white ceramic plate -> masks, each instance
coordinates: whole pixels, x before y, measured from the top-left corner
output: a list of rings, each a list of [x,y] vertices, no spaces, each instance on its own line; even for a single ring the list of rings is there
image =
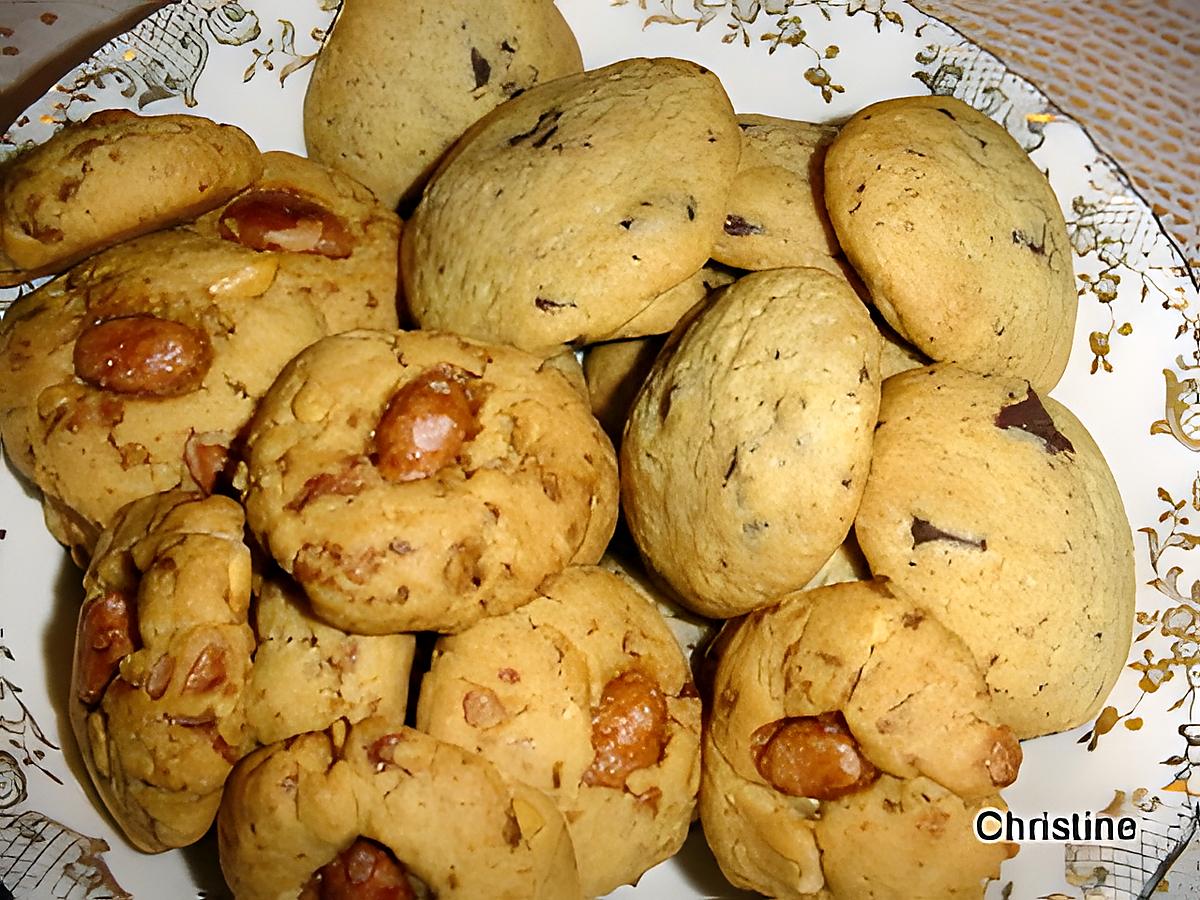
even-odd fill
[[[1075,248],[1080,300],[1076,347],[1057,395],[1091,430],[1115,470],[1136,539],[1140,608],[1131,659],[1099,727],[1027,742],[1021,778],[1005,797],[1025,817],[1118,808],[1139,819],[1139,840],[1123,845],[1031,844],[1005,866],[989,897],[1137,897],[1165,871],[1157,897],[1200,897],[1200,857],[1195,834],[1200,783],[1200,553],[1200,441],[1200,293],[1180,254],[1115,164],[1043,94],[952,29],[897,0],[559,0],[591,68],[630,56],[678,56],[695,60],[718,73],[738,110],[817,121],[841,119],[872,101],[914,93],[954,94],[1004,123],[1050,177],[1064,208]],[[39,505],[6,468],[0,471],[0,780],[0,881],[16,898],[177,898],[226,896],[211,841],[185,851],[148,857],[131,850],[92,801],[65,717],[71,643],[79,600],[78,573],[42,525]],[[181,0],[102,48],[30,109],[0,143],[0,155],[102,107],[123,106],[158,113],[187,111],[240,125],[265,149],[303,150],[300,109],[312,59],[334,17],[337,0]],[[613,895],[622,898],[736,897],[695,834],[683,854]]]

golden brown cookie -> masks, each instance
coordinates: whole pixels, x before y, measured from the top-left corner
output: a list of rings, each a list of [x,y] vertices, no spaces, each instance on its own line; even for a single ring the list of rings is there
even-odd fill
[[[982,897],[983,880],[995,877],[1008,848],[976,842],[969,825],[975,808],[997,804],[996,791],[1015,781],[1022,755],[1013,731],[999,723],[980,671],[965,643],[916,606],[893,597],[881,582],[854,582],[791,595],[776,606],[750,614],[722,643],[710,721],[705,733],[701,810],[705,833],[723,871],[734,884],[777,897],[803,897],[827,887],[835,897],[887,897],[938,900],[943,897]],[[862,832],[878,833],[887,822],[892,828],[884,845],[898,850],[886,859],[861,860]],[[956,825],[936,832],[921,823],[938,818]],[[909,893],[891,893],[896,884],[907,885]],[[903,795],[906,806],[888,807]]]
[[[263,154],[263,173],[252,186],[229,203],[200,219],[193,228],[201,233],[229,240],[275,256],[279,266],[277,285],[305,298],[323,313],[329,334],[357,328],[395,329],[398,325],[397,295],[400,219],[391,209],[382,205],[367,188],[341,172],[287,152],[274,151]]]
[[[445,329],[549,356],[565,348],[637,333],[625,326],[665,291],[690,277],[706,262],[723,220],[726,195],[741,146],[729,101],[715,75],[690,62],[672,59],[635,59],[535,86],[472,126],[437,172],[403,234],[400,259],[405,295],[413,315],[423,328]]]
[[[192,218],[225,202],[257,177],[262,170],[259,152],[248,136],[238,128],[187,115],[141,116],[125,110],[104,110],[80,124],[68,125],[45,143],[31,149],[4,167],[0,193],[0,244],[6,257],[20,270],[5,278],[7,284],[63,269],[71,263],[115,243]]]
[[[974,371],[1028,379],[1039,392],[1057,384],[1071,350],[1077,304],[1070,245],[1060,204],[1043,173],[1001,125],[957,99],[941,96],[918,96],[884,101],[861,110],[845,124],[825,157],[826,199],[829,215],[848,259],[864,280],[878,309],[900,334],[935,361],[953,361]]]
[[[619,446],[626,419],[635,397],[649,373],[659,352],[667,339],[663,336],[655,335],[592,345],[583,354],[583,369],[588,388],[592,411],[615,445]]]
[[[885,382],[871,468],[854,530],[874,573],[888,578],[896,594],[929,610],[967,642],[983,670],[999,716],[1023,738],[1074,728],[1097,713],[1124,665],[1131,640],[1135,591],[1132,534],[1116,484],[1101,452],[1083,425],[1061,403],[1039,395],[1022,379],[979,376],[948,364],[899,373]]]
[[[184,230],[149,235],[107,250],[13,304],[0,325],[0,435],[12,463],[41,489],[48,526],[56,538],[87,556],[99,532],[125,502],[175,487],[209,490],[227,465],[230,450],[261,396],[287,360],[324,334],[323,316],[306,298],[277,283],[278,260],[228,241],[214,240]]]
[[[260,578],[254,603],[254,625],[257,645],[245,695],[246,723],[258,743],[268,744],[309,731],[323,730],[341,717],[351,724],[375,715],[402,722],[405,716],[415,644],[413,634],[355,635],[331,627],[314,616],[303,591],[279,573]]]
[[[380,717],[347,728],[343,723],[260,749],[243,760],[231,776],[218,821],[220,859],[225,878],[238,900],[274,900],[281,897],[360,898],[366,896],[515,900],[578,900],[582,897],[572,847],[561,814],[541,791],[507,778],[482,757]],[[391,886],[396,893],[367,893]]]
[[[638,396],[628,420],[621,449],[622,500],[626,520],[647,564],[666,580],[692,610],[708,616],[730,617],[772,602],[782,593],[803,587],[817,573],[848,533],[866,479],[878,401],[879,337],[866,310],[845,280],[818,269],[780,269],[747,275],[675,331]]]
[[[417,728],[481,754],[507,775],[546,792],[563,812],[574,844],[584,893],[594,897],[636,880],[647,869],[674,854],[685,840],[694,809],[699,775],[700,706],[686,661],[661,615],[647,599],[618,576],[597,567],[573,567],[545,582],[535,600],[510,614],[487,619],[456,635],[439,640],[429,672],[423,679],[417,717]]]
[[[260,405],[247,439],[248,481],[244,497],[251,528],[276,560],[301,583],[320,617],[344,629],[370,634],[415,629],[457,631],[483,616],[505,613],[530,600],[539,582],[573,562],[595,562],[601,556],[615,525],[617,484],[613,450],[578,393],[557,369],[519,351],[432,332],[391,333],[360,331],[327,338],[291,361]]]
[[[77,633],[70,708],[71,723],[89,773],[105,805],[129,840],[143,851],[156,852],[193,843],[204,835],[215,817],[226,778],[236,760],[254,746],[244,719],[243,693],[255,644],[247,619],[251,579],[250,552],[243,542],[244,517],[240,508],[229,498],[176,491],[139,500],[124,508],[101,537],[84,579],[85,597]]]
[[[841,274],[838,243],[825,209],[823,168],[826,149],[838,133],[835,127],[760,115],[738,115],[737,120],[741,133],[741,153],[735,178],[731,187],[722,231],[712,251],[713,258],[725,264],[751,270],[785,267],[810,266]]]
[[[346,0],[313,70],[304,105],[304,130],[308,152],[313,158],[347,172],[368,186],[389,207],[414,198],[441,157],[470,125],[503,102],[540,83],[583,70],[578,44],[560,13],[545,0],[493,0],[484,6],[462,0],[402,0]]]

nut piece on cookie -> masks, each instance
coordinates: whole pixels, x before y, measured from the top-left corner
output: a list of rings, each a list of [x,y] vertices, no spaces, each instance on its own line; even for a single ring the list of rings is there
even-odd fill
[[[400,721],[373,717],[350,727],[341,721],[326,729],[262,748],[244,759],[231,776],[217,822],[221,869],[237,900],[275,900],[279,898],[361,900],[365,897],[509,900],[580,900],[582,896],[572,846],[561,814],[541,791],[508,778],[481,756],[406,727]]]
[[[243,542],[244,516],[237,504],[228,498],[176,491],[139,500],[124,508],[101,537],[84,579],[85,595],[77,633],[70,702],[70,720],[89,773],[105,805],[131,842],[144,851],[155,852],[192,844],[204,835],[215,817],[226,778],[234,763],[254,746],[245,724],[243,695],[255,642],[247,621],[251,576],[250,552]]]
[[[897,374],[884,383],[872,465],[854,529],[873,573],[887,577],[895,594],[928,609],[965,641],[984,671],[998,714],[1022,739],[1072,728],[1095,716],[1124,666],[1131,640],[1135,590],[1132,535],[1116,483],[1095,441],[1068,409],[1016,378],[984,377],[944,364]]]
[[[38,290],[17,299],[0,324],[0,437],[14,466],[41,488],[47,523],[53,535],[85,559],[99,533],[126,502],[176,487],[208,491],[231,469],[230,450],[261,396],[288,359],[325,333],[323,317],[307,296],[278,281],[278,259],[229,242],[178,230],[145,236],[100,253]]]
[[[635,59],[539,85],[493,111],[467,132],[432,179],[401,240],[401,267],[405,295],[415,319],[425,328],[445,329],[548,356],[571,346],[665,330],[657,320],[636,331],[625,326],[666,291],[693,275],[708,259],[724,219],[726,197],[741,148],[730,102],[716,76],[696,64],[674,59]]]
[[[250,527],[277,562],[302,585],[319,617],[345,630],[374,634],[406,630],[458,631],[483,616],[503,614],[528,601],[541,581],[572,563],[598,561],[615,527],[618,488],[614,452],[577,391],[557,368],[519,351],[432,332],[397,333],[354,331],[322,340],[290,362],[261,403],[247,436],[247,484],[244,496]]]
[[[975,809],[1000,803],[995,793],[1016,779],[1022,755],[1014,733],[998,720],[981,673],[963,642],[924,611],[892,596],[882,582],[855,582],[789,595],[777,606],[752,613],[725,636],[714,682],[712,713],[705,735],[700,807],[705,833],[723,871],[734,884],[776,897],[799,898],[828,888],[837,897],[903,896],[915,900],[982,896],[983,881],[995,877],[1010,849],[977,843],[969,826]],[[865,832],[884,833],[897,854],[881,860],[875,852],[860,855]],[[922,826],[930,818],[952,823],[941,830]],[[898,894],[888,892],[896,883],[907,887]],[[902,795],[905,805],[888,805]]]
[[[405,716],[415,643],[413,634],[357,635],[335,629],[315,617],[303,592],[283,575],[266,575],[255,590],[254,623],[257,645],[245,695],[246,723],[258,744],[268,744],[310,731],[322,730],[341,718],[353,723],[377,714],[401,722]]]
[[[278,263],[278,285],[308,299],[324,316],[328,334],[358,328],[395,329],[398,325],[398,250],[401,223],[395,212],[381,204],[363,185],[339,171],[284,151],[263,153],[263,173],[252,186],[229,203],[201,218],[192,228],[198,232],[272,254]]]
[[[649,599],[612,572],[592,566],[572,567],[543,584],[536,599],[506,616],[489,618],[456,635],[439,640],[429,672],[423,679],[417,714],[418,729],[482,754],[505,774],[546,792],[564,813],[575,848],[584,894],[595,897],[637,880],[645,870],[677,852],[686,837],[695,805],[699,774],[700,705],[686,660],[668,627]]]
[[[838,133],[835,127],[760,115],[739,115],[737,120],[741,133],[741,154],[736,175],[730,190],[723,230],[712,251],[713,258],[725,264],[751,270],[804,266],[822,268],[840,276],[840,250],[825,208],[823,167],[826,148]]]
[[[256,178],[263,169],[259,152],[250,138],[238,128],[187,115],[143,116],[122,109],[98,112],[82,123],[69,125],[44,143],[26,152],[4,168],[0,192],[0,247],[15,269],[0,273],[0,283],[14,283],[57,271],[107,246],[195,217],[222,204]]]
[[[690,608],[704,615],[726,618],[752,610],[808,583],[847,535],[865,483],[878,402],[880,338],[865,308],[845,280],[819,269],[781,269],[746,275],[673,333],[630,412],[621,449],[622,496],[626,520],[647,564],[668,582]]]
[[[864,108],[846,123],[826,154],[826,206],[841,245],[884,317],[902,336],[935,361],[953,361],[970,370],[1028,379],[1037,391],[1049,391],[1060,379],[1071,349],[1077,306],[1070,244],[1060,206],[1044,174],[1002,126],[959,100],[938,95],[887,100]]]
[[[484,6],[468,0],[402,0],[345,0],[332,32],[316,62],[304,103],[304,134],[309,156],[360,179],[389,207],[414,199],[438,161],[465,129],[501,103],[542,82],[583,71],[579,48],[566,22],[553,4],[542,0],[492,0]]]

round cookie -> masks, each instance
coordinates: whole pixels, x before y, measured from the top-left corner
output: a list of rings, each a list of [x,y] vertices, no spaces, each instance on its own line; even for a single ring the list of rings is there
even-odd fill
[[[661,293],[629,320],[605,337],[606,342],[638,336],[666,334],[695,306],[711,297],[716,290],[735,281],[741,273],[711,260],[701,268],[684,280]]]
[[[700,705],[683,655],[654,604],[618,576],[597,567],[572,567],[543,584],[536,599],[506,616],[488,618],[460,634],[440,639],[422,685],[416,718],[418,729],[483,755],[507,775],[548,793],[568,822],[585,896],[598,896],[637,879],[652,866],[676,853],[686,837],[695,806],[699,774]]]
[[[621,449],[622,496],[626,520],[645,560],[696,613],[728,618],[769,603],[781,594],[805,586],[848,534],[865,483],[878,402],[880,340],[867,312],[845,280],[818,269],[781,269],[744,276],[672,335],[630,412]]]
[[[401,268],[405,295],[413,315],[423,328],[447,329],[489,341],[508,343],[542,356],[616,336],[639,336],[624,326],[665,291],[693,275],[707,260],[723,219],[726,194],[739,153],[738,133],[729,101],[715,75],[690,62],[671,59],[635,59],[536,86],[474,124],[441,165],[407,227],[401,243]]]
[[[345,0],[333,30],[315,64],[304,105],[304,131],[308,152],[313,158],[344,171],[366,184],[389,207],[414,199],[437,162],[467,127],[503,102],[539,83],[582,71],[581,51],[558,9],[544,0],[493,0],[484,7],[467,0],[406,0],[398,5],[390,0]]]
[[[75,261],[112,244],[192,218],[225,202],[257,177],[262,170],[259,152],[249,137],[238,128],[187,115],[141,116],[127,110],[106,110],[92,115],[84,123],[68,125],[43,144],[30,149],[4,167],[0,193],[0,245],[9,262],[21,271],[6,273],[5,283],[24,281],[38,275],[60,271]]]
[[[175,491],[137,500],[122,510],[100,539],[84,579],[85,601],[80,614],[72,676],[70,719],[84,761],[103,802],[130,841],[144,852],[156,852],[190,844],[203,837],[216,815],[226,777],[237,759],[254,746],[245,725],[243,695],[255,642],[247,620],[251,575],[250,552],[243,542],[244,517],[238,505],[228,498]]]
[[[404,721],[415,646],[413,634],[353,635],[331,627],[315,617],[303,592],[280,574],[263,577],[255,592],[254,618],[257,646],[245,694],[245,716],[248,727],[259,744],[268,744],[306,732],[324,729],[341,717],[352,723],[377,715],[396,721]]]
[[[886,101],[866,107],[848,121],[828,150],[825,164],[827,209],[842,247],[887,321],[906,339],[935,361],[953,361],[973,371],[1025,378],[1040,392],[1056,385],[1070,356],[1077,306],[1070,245],[1061,208],[1045,176],[1003,127],[959,100],[941,96],[919,96]]]
[[[506,778],[482,757],[377,716],[347,728],[343,723],[260,749],[243,760],[231,776],[217,823],[222,872],[238,900],[275,900],[282,897],[436,897],[440,900],[491,898],[498,900],[574,900],[582,897],[572,847],[561,814],[541,791]],[[372,893],[390,885],[395,893]]]
[[[263,174],[251,187],[228,204],[200,219],[193,228],[201,233],[240,243],[258,251],[271,252],[279,261],[278,284],[298,296],[304,296],[323,313],[327,332],[334,333],[357,328],[397,329],[398,255],[401,222],[395,212],[379,203],[367,188],[339,171],[286,152],[274,151],[263,154]]]
[[[530,600],[539,582],[573,562],[598,561],[616,524],[617,486],[614,452],[580,396],[557,369],[528,354],[432,332],[393,333],[357,331],[324,339],[292,360],[262,401],[246,439],[247,481],[244,497],[250,527],[273,557],[302,584],[318,616],[343,629],[364,633],[422,630],[456,631],[486,615],[503,614]]]
[[[835,127],[760,115],[738,115],[737,120],[741,133],[741,154],[727,203],[723,230],[712,250],[714,260],[751,271],[784,267],[818,267],[840,276],[840,248],[825,210],[823,165],[826,149],[838,133]]]
[[[177,487],[211,489],[234,442],[272,380],[288,359],[324,334],[322,315],[306,299],[277,284],[278,261],[227,241],[215,241],[183,230],[149,235],[107,250],[13,304],[0,325],[0,437],[14,466],[41,488],[48,526],[55,537],[86,557],[99,533],[122,505],[137,498]]]
[[[1061,403],[1037,395],[1025,380],[982,376],[945,364],[897,374],[885,382],[872,464],[855,530],[874,574],[888,577],[896,594],[929,610],[964,639],[984,672],[999,714],[1023,739],[1073,728],[1095,716],[1123,667],[1131,641],[1135,591],[1132,536],[1116,484],[1102,454],[1082,424]]]
[[[917,607],[893,597],[882,582],[853,582],[786,596],[778,606],[752,613],[724,637],[714,684],[714,702],[705,736],[700,808],[706,835],[724,873],[735,884],[777,897],[802,897],[828,888],[835,897],[888,897],[935,900],[955,896],[982,897],[983,880],[995,877],[1009,849],[976,842],[969,826],[974,810],[999,803],[995,791],[1014,782],[1022,757],[1011,729],[999,724],[979,669],[963,641]],[[889,837],[870,862],[854,857],[863,840],[855,832],[880,829],[880,819],[889,820]],[[933,817],[962,827],[933,830],[921,824]],[[911,802],[902,810],[889,810],[887,801],[901,795]],[[891,893],[894,884],[908,885],[908,892]]]

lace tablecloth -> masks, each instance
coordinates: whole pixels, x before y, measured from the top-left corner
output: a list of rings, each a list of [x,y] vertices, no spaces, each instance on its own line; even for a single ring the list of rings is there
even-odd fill
[[[950,24],[1006,61],[1015,72],[1030,78],[1069,115],[1078,120],[1118,162],[1147,199],[1195,266],[1200,266],[1200,226],[1197,192],[1200,176],[1200,13],[1196,0],[1040,0],[1019,3],[990,0],[915,0],[916,5]],[[161,4],[144,0],[10,0],[0,5],[0,122],[5,124],[101,41]],[[855,0],[870,6],[901,6],[900,0]]]

